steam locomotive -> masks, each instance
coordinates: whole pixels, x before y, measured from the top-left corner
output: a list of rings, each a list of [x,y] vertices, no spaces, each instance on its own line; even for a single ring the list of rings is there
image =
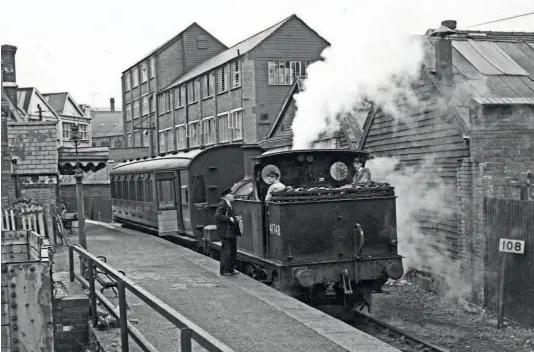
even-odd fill
[[[176,152],[156,157],[127,161],[118,165],[110,172],[113,218],[117,222],[165,237],[170,237],[200,252],[218,259],[222,247],[216,231],[214,215],[222,190],[231,187],[235,197],[233,205],[243,236],[238,239],[238,259],[240,271],[312,306],[341,308],[346,312],[372,304],[371,294],[381,292],[381,287],[389,278],[398,279],[403,275],[402,258],[397,252],[396,213],[394,188],[387,184],[374,184],[364,187],[341,188],[352,180],[354,172],[350,166],[355,156],[365,161],[370,157],[366,153],[344,150],[317,150],[265,151],[256,145],[228,144],[184,152]],[[266,177],[274,169],[287,187],[283,192],[274,193],[271,200],[265,201],[268,188]]]

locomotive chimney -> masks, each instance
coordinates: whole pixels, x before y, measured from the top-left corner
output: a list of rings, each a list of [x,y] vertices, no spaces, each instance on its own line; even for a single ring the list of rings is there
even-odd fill
[[[251,158],[258,156],[262,154],[264,150],[259,146],[256,144],[250,144],[248,145],[244,145],[240,148],[242,148],[244,152],[244,173],[245,171],[244,179],[249,179],[253,178],[254,162]]]
[[[440,27],[428,36],[439,38],[435,46],[435,51],[436,55],[435,62],[435,68],[438,79],[447,83],[451,83],[452,81],[453,70],[452,55],[452,41],[446,37],[457,33],[456,28],[457,22],[453,20],[447,20],[442,22]]]

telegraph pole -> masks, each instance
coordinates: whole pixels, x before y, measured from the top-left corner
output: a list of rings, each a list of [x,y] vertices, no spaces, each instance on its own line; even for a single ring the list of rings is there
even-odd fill
[[[76,185],[77,201],[78,223],[78,228],[79,244],[85,249],[87,249],[87,243],[85,231],[85,220],[84,203],[82,182],[83,178],[83,171],[80,166],[79,162],[78,149],[78,145],[80,137],[79,132],[79,126],[74,124],[71,128],[71,138],[74,142],[75,146],[76,158],[76,166],[75,173]]]

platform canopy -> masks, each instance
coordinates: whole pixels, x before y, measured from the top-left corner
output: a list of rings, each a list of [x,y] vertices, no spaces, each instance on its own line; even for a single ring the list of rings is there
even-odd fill
[[[78,158],[81,169],[85,172],[90,172],[88,171],[96,172],[106,167],[109,157],[109,147],[88,147],[86,148],[78,148]],[[68,148],[64,147],[58,149],[58,170],[61,175],[74,175],[76,166],[76,153],[75,148]]]

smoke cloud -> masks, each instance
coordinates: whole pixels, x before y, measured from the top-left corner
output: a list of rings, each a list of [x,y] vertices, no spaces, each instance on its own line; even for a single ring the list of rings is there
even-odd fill
[[[380,8],[373,11],[366,2],[365,8],[348,10],[336,20],[331,21],[334,26],[339,26],[330,40],[332,45],[324,50],[321,55],[323,59],[309,66],[307,72],[308,77],[303,84],[303,91],[295,96],[297,111],[292,125],[293,135],[293,149],[303,149],[310,148],[319,136],[330,136],[340,128],[339,121],[347,116],[362,115],[355,113],[365,107],[367,101],[371,101],[381,106],[384,111],[399,117],[403,114],[398,108],[403,104],[415,105],[417,102],[410,85],[418,79],[424,54],[421,40],[402,32],[402,24],[392,17],[396,10],[392,7],[389,16]]]

